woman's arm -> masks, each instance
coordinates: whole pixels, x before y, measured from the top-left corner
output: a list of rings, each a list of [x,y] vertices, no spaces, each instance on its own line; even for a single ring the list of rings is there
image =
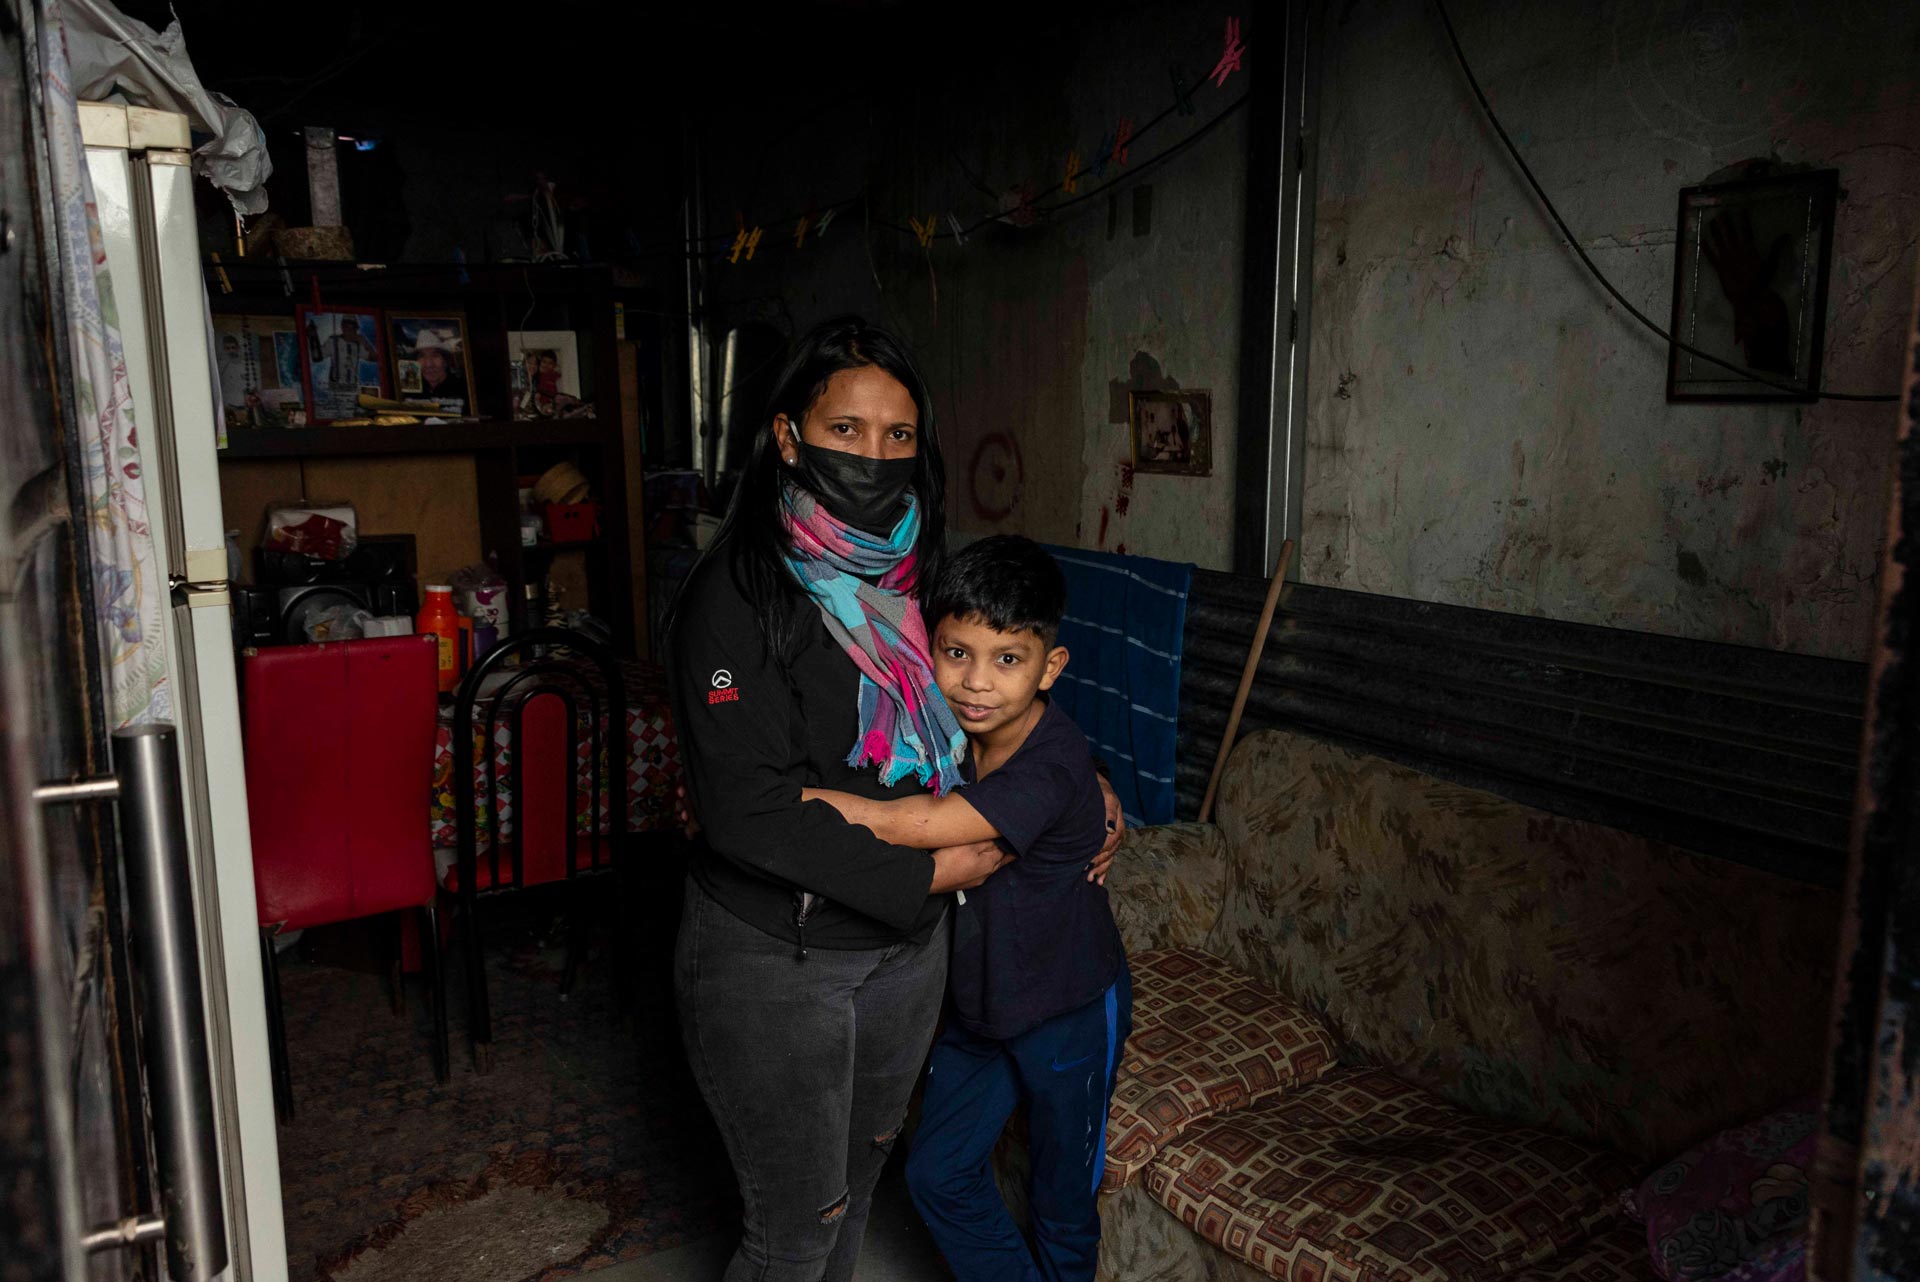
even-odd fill
[[[833,807],[851,824],[867,828],[883,841],[924,850],[993,840],[1001,835],[957,792],[941,797],[924,795],[881,801],[839,791],[809,788],[801,790],[802,801],[822,801]]]
[[[884,843],[864,829],[850,825],[829,806],[803,804],[791,733],[797,695],[785,671],[765,653],[754,610],[736,588],[724,562],[703,566],[687,586],[671,639],[669,669],[674,695],[677,734],[694,812],[713,851],[726,859],[835,901],[898,929],[910,928],[920,913],[934,880],[935,862],[927,853]]]

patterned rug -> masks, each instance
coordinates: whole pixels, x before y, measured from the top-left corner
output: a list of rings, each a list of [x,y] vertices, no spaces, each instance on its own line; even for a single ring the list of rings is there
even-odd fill
[[[396,1016],[370,924],[315,933],[280,960],[296,1116],[279,1134],[291,1277],[297,1282],[370,1282],[429,1277],[445,1282],[551,1282],[687,1242],[738,1223],[738,1201],[723,1150],[681,1057],[663,949],[653,949],[629,1013],[619,1009],[604,946],[592,952],[569,1000],[560,999],[561,933],[539,919],[489,928],[488,977],[494,1026],[492,1070],[478,1076],[467,1053],[462,955],[457,943],[450,956],[452,1076],[444,1088],[432,1078],[428,990],[418,974],[407,979],[407,1012]]]

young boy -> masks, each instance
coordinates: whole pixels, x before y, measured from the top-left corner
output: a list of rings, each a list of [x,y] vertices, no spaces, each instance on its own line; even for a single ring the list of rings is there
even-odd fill
[[[1106,1116],[1120,1051],[1130,1030],[1131,980],[1104,889],[1084,877],[1106,836],[1103,802],[1088,742],[1069,717],[1044,697],[1068,662],[1068,652],[1055,644],[1065,605],[1065,579],[1047,552],[1028,539],[1000,536],[974,543],[953,558],[928,603],[936,680],[971,741],[963,788],[947,795],[878,802],[837,792],[806,790],[886,841],[927,848],[995,839],[1016,859],[958,901],[954,923],[948,1024],[934,1045],[918,1131],[906,1166],[911,1195],[960,1282],[1093,1279],[1100,1231],[1095,1199],[1104,1164]],[[1023,1241],[995,1187],[988,1159],[1007,1119],[1022,1102],[1028,1109],[1034,1247]]]

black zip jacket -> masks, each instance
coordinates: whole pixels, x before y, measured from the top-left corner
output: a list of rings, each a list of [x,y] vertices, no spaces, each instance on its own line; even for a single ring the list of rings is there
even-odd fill
[[[678,741],[705,847],[694,859],[693,875],[714,898],[741,919],[800,948],[873,948],[927,939],[950,903],[949,895],[929,896],[934,863],[929,853],[880,841],[865,827],[851,826],[827,803],[800,801],[803,786],[836,789],[878,799],[910,795],[922,788],[911,775],[891,789],[880,786],[875,768],[856,770],[845,763],[856,738],[858,671],[809,602],[802,602],[805,643],[785,667],[768,656],[754,607],[742,594],[725,556],[704,558],[684,587],[669,642],[669,673]]]

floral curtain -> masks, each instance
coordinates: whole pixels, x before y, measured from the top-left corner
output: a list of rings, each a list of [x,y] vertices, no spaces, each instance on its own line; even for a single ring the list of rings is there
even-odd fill
[[[74,381],[71,391],[78,425],[89,517],[85,545],[90,560],[99,638],[109,679],[109,718],[116,727],[171,719],[172,709],[166,666],[163,614],[168,602],[149,523],[127,367],[82,138],[58,4],[41,0],[39,34],[49,152],[54,178],[55,223]]]

